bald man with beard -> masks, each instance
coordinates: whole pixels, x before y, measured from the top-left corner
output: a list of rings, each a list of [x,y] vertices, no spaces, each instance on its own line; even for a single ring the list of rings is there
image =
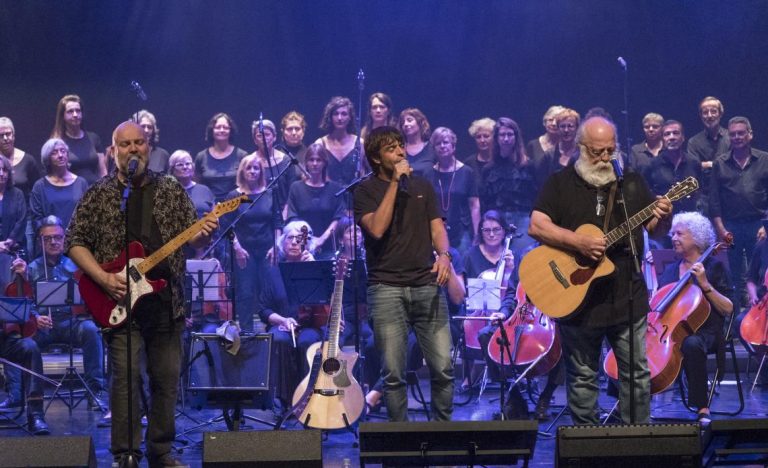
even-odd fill
[[[593,117],[584,121],[578,129],[577,137],[580,153],[576,163],[552,175],[547,179],[534,205],[528,234],[543,244],[578,254],[595,261],[606,255],[617,267],[613,274],[594,284],[580,311],[575,316],[559,321],[566,367],[568,401],[574,424],[598,424],[596,406],[599,387],[597,380],[603,338],[607,339],[615,351],[619,369],[620,391],[620,414],[625,423],[630,423],[629,392],[629,332],[635,335],[635,423],[648,423],[650,415],[650,374],[645,354],[646,313],[650,310],[643,276],[634,274],[628,238],[623,238],[607,250],[605,237],[591,237],[574,231],[586,222],[602,228],[608,215],[607,232],[625,221],[618,190],[615,195],[612,207],[608,207],[611,188],[617,181],[610,162],[611,156],[618,151],[615,125],[601,117]],[[644,226],[651,232],[659,220],[671,215],[672,205],[668,199],[654,196],[638,173],[626,172],[623,184],[628,212],[631,216],[657,200],[652,217]],[[643,252],[643,235],[639,228],[633,232],[638,251]],[[633,299],[633,323],[630,328],[628,312],[630,294]]]

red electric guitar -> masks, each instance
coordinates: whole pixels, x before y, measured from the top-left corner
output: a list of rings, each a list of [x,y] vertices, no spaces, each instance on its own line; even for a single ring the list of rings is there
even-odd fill
[[[196,222],[152,254],[145,258],[144,248],[140,242],[134,241],[129,244],[127,256],[125,250],[113,261],[101,264],[101,268],[110,273],[118,273],[122,278],[126,276],[125,268],[129,267],[131,308],[145,295],[159,291],[166,286],[166,280],[149,280],[144,276],[154,267],[201,231],[206,219],[213,217],[218,218],[237,209],[241,203],[249,200],[245,194],[216,204],[212,211]],[[127,318],[127,310],[123,300],[119,303],[114,300],[91,278],[86,274],[79,272],[79,289],[82,297],[92,314],[96,322],[103,327],[115,328],[121,326]]]

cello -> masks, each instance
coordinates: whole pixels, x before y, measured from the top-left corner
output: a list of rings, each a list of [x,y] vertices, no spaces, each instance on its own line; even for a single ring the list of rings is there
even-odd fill
[[[4,292],[6,297],[26,298],[33,299],[33,290],[30,282],[17,272],[14,272],[14,276],[11,282],[6,285]],[[19,333],[24,338],[32,337],[37,331],[37,322],[35,317],[31,313],[29,318],[24,324],[16,323],[7,323],[3,325],[3,329],[6,334],[15,333]],[[18,248],[14,253],[17,259],[23,259],[24,250]]]
[[[688,269],[678,281],[661,287],[650,301],[651,310],[647,317],[646,346],[646,354],[651,377],[651,394],[657,394],[668,388],[677,378],[682,366],[682,342],[686,337],[694,334],[702,326],[709,316],[711,307],[700,289],[693,281],[693,273]],[[716,243],[709,247],[694,263],[702,263],[710,256],[731,245],[733,241],[732,233],[727,233],[723,242]],[[607,375],[614,380],[618,379],[617,361],[613,350],[610,350],[604,361],[604,369]]]
[[[481,319],[495,311],[483,309],[476,309],[467,312],[470,319],[463,321],[465,341],[465,346],[472,349],[481,350],[481,346],[478,339],[479,332],[487,325],[487,321]],[[505,238],[505,245],[501,253],[498,266],[494,269],[488,269],[480,273],[478,279],[500,281],[501,287],[500,298],[503,298],[506,292],[508,282],[512,272],[506,271],[504,257],[509,248],[512,238],[511,234]]]
[[[510,341],[508,349],[496,344],[502,342],[500,329],[495,330],[488,347],[488,354],[491,359],[498,364],[502,365],[502,353],[509,351],[504,361],[504,365],[520,366],[532,366],[529,377],[547,374],[557,363],[561,356],[561,347],[559,334],[554,322],[528,301],[521,282],[516,291],[517,307],[507,320],[502,324]]]
[[[747,342],[758,352],[765,353],[768,349],[768,291],[763,296],[748,312],[744,317],[740,326],[740,331],[742,339]],[[764,278],[764,285],[768,288],[768,269]]]

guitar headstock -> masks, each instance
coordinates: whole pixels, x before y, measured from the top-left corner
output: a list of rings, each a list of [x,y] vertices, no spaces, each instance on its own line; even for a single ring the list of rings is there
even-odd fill
[[[239,207],[241,203],[248,201],[248,196],[244,194],[237,197],[232,198],[218,203],[213,208],[212,212],[216,217],[220,217],[224,214],[234,211]]]
[[[696,178],[690,176],[685,179],[674,184],[665,195],[665,197],[674,202],[683,198],[695,191],[699,189],[699,183]]]
[[[334,267],[334,276],[335,280],[339,281],[343,279],[348,276],[349,272],[349,259],[344,256],[340,256],[335,260]]]

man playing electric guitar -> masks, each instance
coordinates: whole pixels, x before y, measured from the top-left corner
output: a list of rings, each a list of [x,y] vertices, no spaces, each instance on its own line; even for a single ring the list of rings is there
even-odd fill
[[[610,159],[617,150],[615,125],[603,118],[595,117],[584,121],[576,134],[581,153],[576,163],[549,177],[540,192],[532,213],[529,235],[546,245],[574,252],[595,263],[605,255],[615,264],[616,272],[596,282],[579,313],[569,320],[559,322],[567,375],[567,394],[573,422],[577,424],[597,424],[596,405],[598,393],[597,373],[603,337],[607,338],[619,359],[620,395],[620,410],[623,421],[629,423],[629,339],[630,328],[628,318],[629,296],[633,297],[633,323],[631,329],[635,336],[635,381],[636,423],[647,423],[650,415],[650,375],[645,355],[646,315],[649,309],[647,294],[642,276],[635,277],[626,236],[607,252],[605,237],[594,237],[574,232],[578,227],[586,223],[611,229],[625,221],[618,193],[611,195],[611,188],[616,180]],[[623,182],[628,212],[631,216],[653,202],[654,198],[640,174],[628,172]],[[658,197],[651,220],[644,225],[651,231],[659,219],[669,216],[673,207],[668,199]],[[633,232],[638,251],[643,252],[642,233],[639,229]]]
[[[134,447],[133,457],[141,458],[141,434],[139,393],[139,350],[145,349],[151,393],[146,440],[149,466],[184,466],[170,454],[171,444],[175,436],[175,412],[181,357],[181,335],[184,325],[183,285],[185,262],[183,253],[179,248],[146,274],[150,280],[165,279],[169,285],[156,293],[143,296],[134,306],[131,323],[117,328],[105,329],[112,369],[111,407],[113,418],[111,429],[111,450],[117,463],[128,454],[129,447]],[[140,242],[148,254],[153,252],[197,222],[195,210],[183,188],[173,177],[160,175],[147,170],[149,147],[143,130],[135,123],[125,122],[117,126],[113,134],[113,143],[116,172],[92,185],[78,204],[67,232],[68,255],[88,277],[115,301],[123,300],[127,291],[124,273],[107,272],[100,264],[118,259],[124,246],[125,226],[124,212],[121,208],[121,196],[129,177],[129,167],[134,165],[133,188],[127,201],[129,240]],[[212,233],[219,225],[214,215],[205,218],[200,231],[187,241],[193,248],[207,244]],[[127,335],[130,328],[132,344],[132,415],[128,414],[128,384],[126,370],[128,363]],[[128,417],[133,421],[133,434],[128,434]]]

